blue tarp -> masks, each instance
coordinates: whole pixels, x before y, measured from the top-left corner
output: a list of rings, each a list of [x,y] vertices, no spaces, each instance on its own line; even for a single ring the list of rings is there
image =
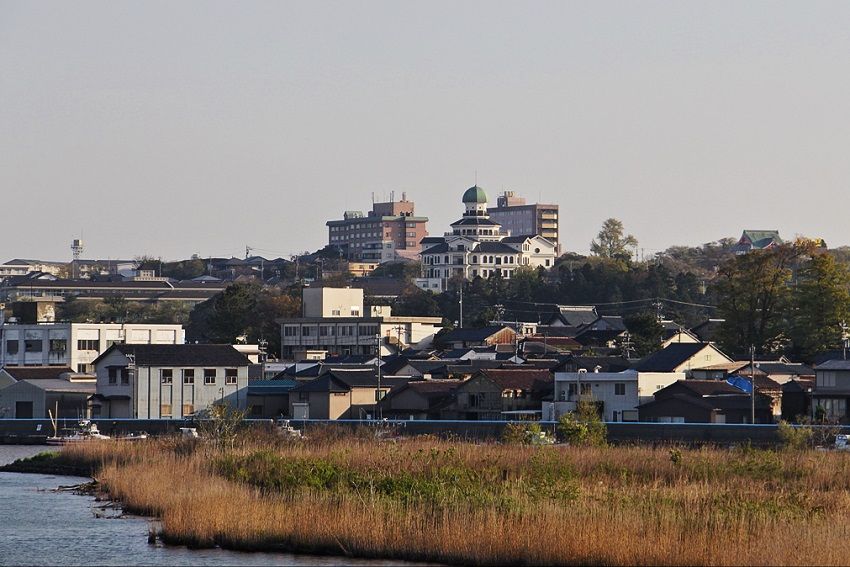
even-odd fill
[[[749,377],[743,377],[738,375],[734,375],[728,377],[726,381],[730,385],[739,389],[748,394],[752,392],[751,382]]]

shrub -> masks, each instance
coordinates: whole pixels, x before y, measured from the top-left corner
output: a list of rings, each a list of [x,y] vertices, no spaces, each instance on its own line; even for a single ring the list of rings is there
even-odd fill
[[[569,444],[600,447],[607,445],[607,427],[600,417],[593,402],[584,402],[578,404],[577,411],[564,414],[559,420],[557,430],[559,438]]]
[[[541,427],[539,423],[535,422],[527,423],[508,423],[503,431],[501,439],[503,443],[508,444],[537,445],[545,445],[552,444],[554,441]]]
[[[804,425],[796,426],[790,424],[785,421],[780,421],[778,427],[778,434],[783,444],[784,448],[791,450],[803,450],[809,447],[814,433],[812,428]]]

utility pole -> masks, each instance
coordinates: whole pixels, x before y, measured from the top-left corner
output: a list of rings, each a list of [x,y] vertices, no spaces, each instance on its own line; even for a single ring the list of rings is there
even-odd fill
[[[460,282],[459,305],[459,328],[463,329],[463,283],[465,282]]]
[[[755,401],[756,389],[754,379],[755,363],[754,361],[755,349],[754,345],[751,345],[750,350],[750,367],[751,389],[751,424],[755,424]]]
[[[843,360],[847,360],[847,352],[850,347],[850,334],[848,334],[848,326],[845,321],[840,322],[840,326],[842,333],[841,335],[843,348]]]
[[[376,416],[378,420],[382,420],[381,395],[381,337],[380,332],[376,336],[376,348],[377,358],[376,362],[377,368],[377,390],[375,395],[376,401]]]

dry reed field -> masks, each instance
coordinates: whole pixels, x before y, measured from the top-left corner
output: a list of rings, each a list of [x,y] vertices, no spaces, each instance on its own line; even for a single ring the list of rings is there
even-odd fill
[[[613,447],[525,446],[448,441],[425,437],[379,440],[369,433],[343,435],[315,430],[305,440],[287,441],[271,435],[253,434],[226,448],[208,442],[163,438],[134,444],[94,443],[66,447],[58,459],[91,467],[109,497],[121,501],[127,510],[162,518],[162,539],[168,542],[253,550],[277,550],[470,564],[602,564],[606,565],[759,564],[846,564],[850,555],[847,526],[850,521],[850,455],[835,452]]]

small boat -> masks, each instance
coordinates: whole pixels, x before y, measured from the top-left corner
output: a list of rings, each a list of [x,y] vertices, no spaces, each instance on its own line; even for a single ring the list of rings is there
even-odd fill
[[[112,438],[100,433],[96,424],[87,419],[79,420],[77,427],[63,430],[63,434],[59,435],[55,424],[54,427],[54,435],[47,438],[47,445],[62,445],[94,440],[108,440]]]

